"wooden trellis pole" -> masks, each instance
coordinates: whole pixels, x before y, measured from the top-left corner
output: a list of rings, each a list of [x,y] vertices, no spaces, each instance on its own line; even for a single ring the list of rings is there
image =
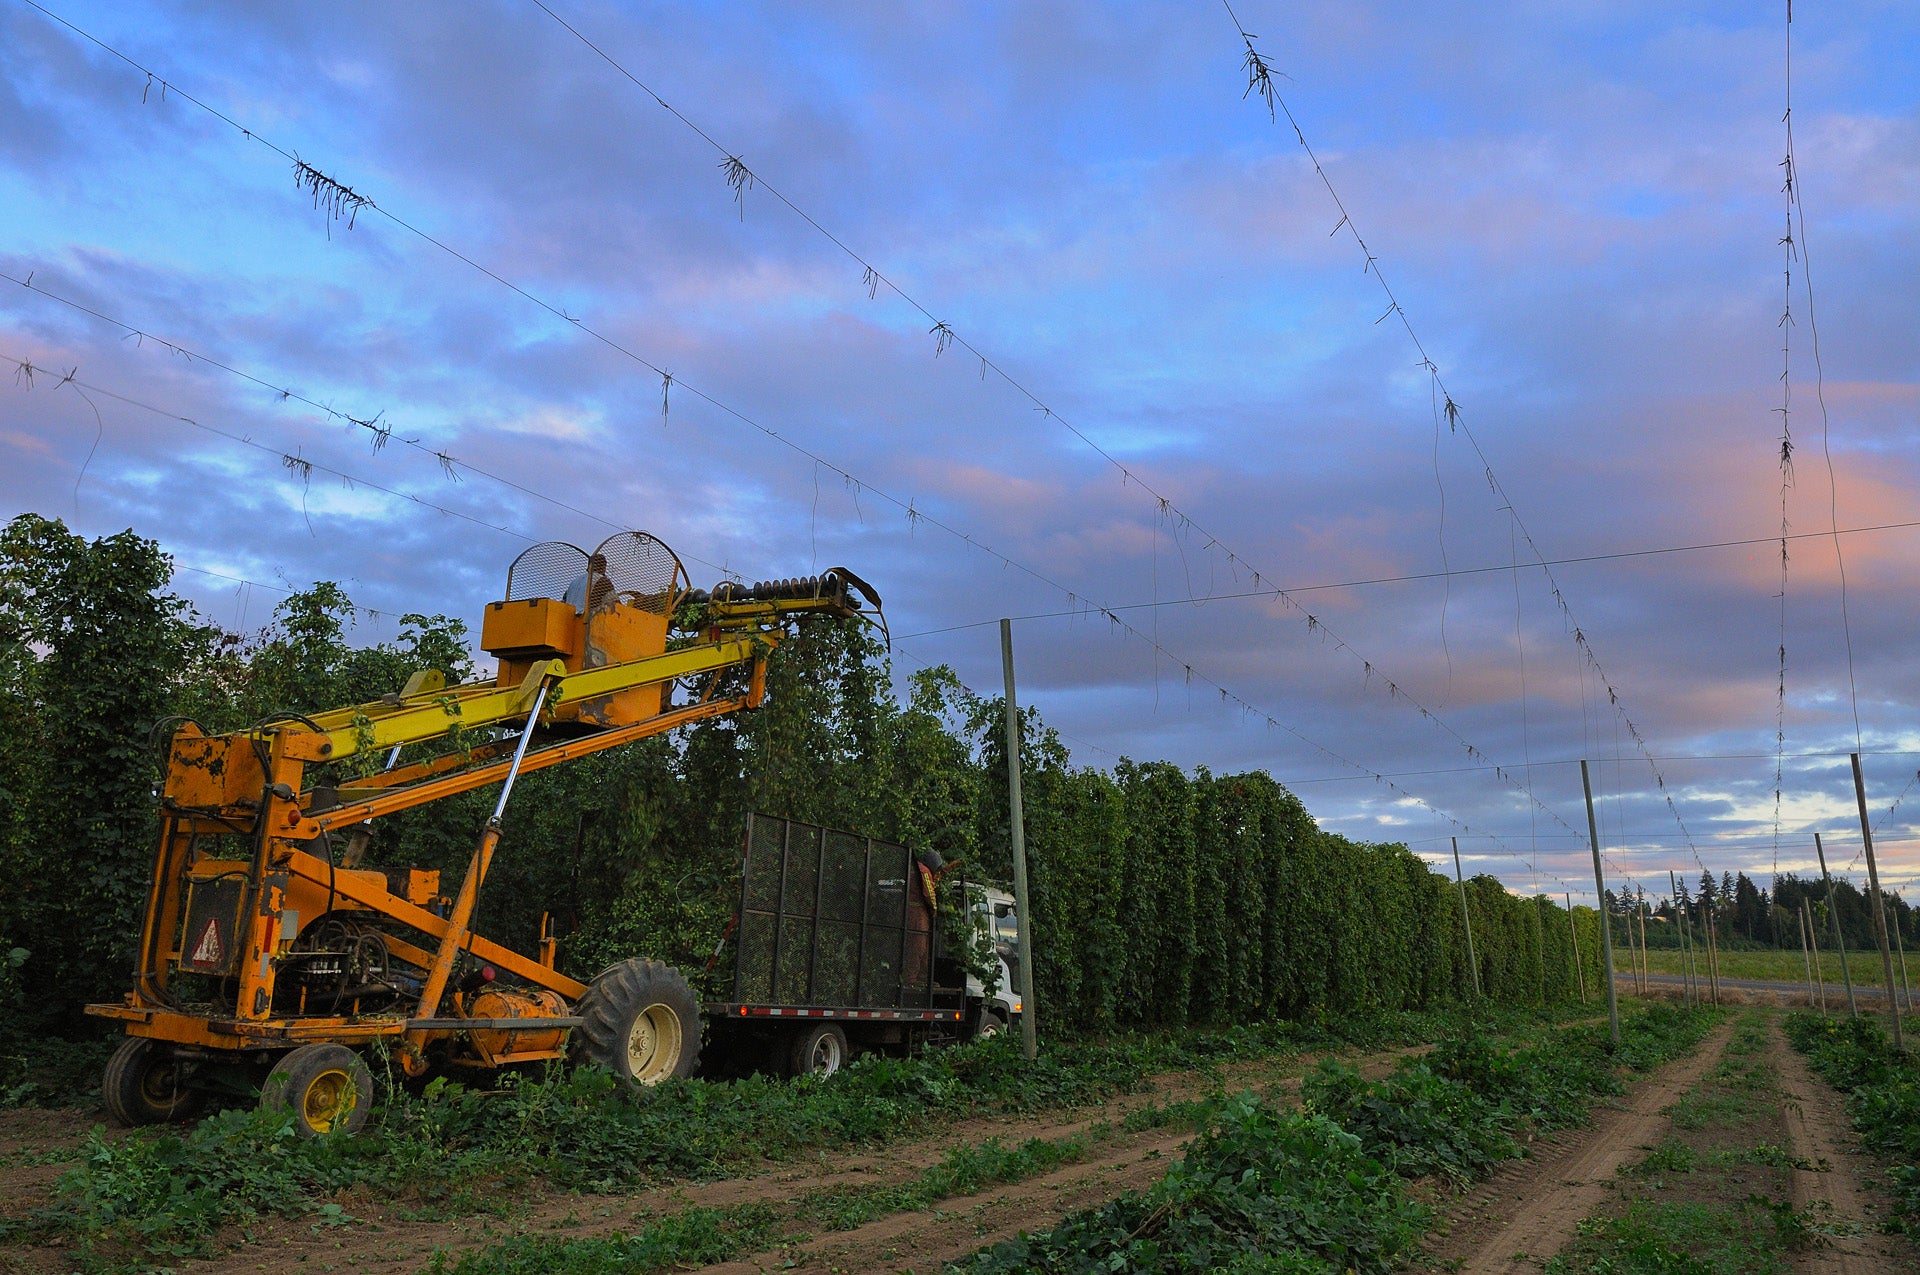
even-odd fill
[[[1583,1005],[1587,1003],[1587,993],[1584,978],[1584,969],[1581,957],[1577,931],[1569,892],[1563,895],[1566,901],[1576,972],[1578,976],[1581,1001]]]
[[[1850,1018],[1858,1018],[1858,1010],[1850,975],[1848,956],[1844,933],[1840,923],[1834,885],[1826,863],[1821,835],[1815,832],[1816,850],[1826,887],[1828,909],[1840,958],[1840,963],[1847,994],[1848,1009]]]
[[[1869,902],[1873,913],[1883,969],[1883,983],[1892,1029],[1893,1044],[1896,1053],[1904,1053],[1901,1012],[1893,976],[1893,962],[1888,933],[1884,897],[1880,890],[1859,754],[1854,752],[1850,757],[1869,879]]]
[[[1621,1043],[1610,920],[1606,903],[1606,890],[1587,760],[1583,758],[1581,762],[1581,773],[1588,817],[1602,942],[1603,966],[1607,998],[1611,1043],[1616,1050]]]
[[[1467,952],[1475,997],[1479,1000],[1483,995],[1474,947],[1468,903],[1456,836],[1451,839],[1456,868],[1456,879],[1467,947]]]

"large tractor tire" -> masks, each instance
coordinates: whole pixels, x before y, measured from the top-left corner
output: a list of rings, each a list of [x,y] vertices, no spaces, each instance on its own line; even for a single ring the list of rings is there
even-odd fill
[[[293,1113],[296,1131],[305,1136],[353,1135],[363,1128],[370,1117],[374,1095],[373,1079],[367,1064],[356,1052],[339,1044],[310,1044],[296,1048],[278,1060],[261,1089],[260,1106],[263,1110],[281,1110]]]
[[[838,1025],[829,1023],[803,1028],[793,1038],[789,1061],[789,1075],[795,1077],[810,1075],[823,1078],[836,1074],[849,1059],[849,1051],[845,1033]]]
[[[124,1127],[182,1121],[194,1117],[203,1105],[204,1095],[186,1084],[183,1063],[166,1044],[142,1037],[129,1037],[120,1045],[107,1064],[102,1087],[104,1104],[113,1120]]]
[[[699,1002],[679,971],[662,963],[634,958],[611,966],[595,978],[576,1006],[576,1014],[585,1021],[575,1034],[581,1053],[632,1084],[650,1086],[670,1078],[692,1076],[701,1046],[702,1025]]]

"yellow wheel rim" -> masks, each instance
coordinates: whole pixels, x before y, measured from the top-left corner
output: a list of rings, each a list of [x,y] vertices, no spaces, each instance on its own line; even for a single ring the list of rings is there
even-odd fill
[[[345,1121],[358,1106],[359,1094],[351,1076],[344,1069],[332,1069],[319,1074],[308,1085],[302,1099],[302,1112],[306,1123],[317,1133],[328,1133],[339,1123]]]
[[[636,1016],[628,1033],[627,1058],[630,1077],[636,1082],[651,1085],[672,1075],[682,1054],[683,1034],[679,1017],[670,1006],[656,1003],[645,1008]]]

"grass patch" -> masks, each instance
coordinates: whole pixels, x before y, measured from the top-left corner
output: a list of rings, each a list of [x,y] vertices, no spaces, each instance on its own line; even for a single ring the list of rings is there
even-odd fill
[[[1731,1205],[1636,1199],[1621,1216],[1590,1219],[1581,1223],[1575,1244],[1544,1267],[1548,1275],[1783,1275],[1792,1268],[1785,1253],[1806,1243],[1806,1219],[1758,1197]]]
[[[1723,950],[1717,953],[1720,979],[1747,979],[1790,983],[1803,990],[1807,984],[1806,962],[1798,949]],[[1849,968],[1854,986],[1879,988],[1883,981],[1877,955],[1870,948],[1865,952],[1851,948],[1849,952]],[[1678,949],[1650,948],[1647,954],[1648,972],[1678,976],[1684,973],[1682,954]],[[1829,998],[1840,996],[1844,1002],[1838,950],[1823,949],[1820,954],[1821,969]],[[1706,974],[1705,952],[1694,952],[1694,972],[1704,985]],[[1899,983],[1898,970],[1894,979]]]
[[[1138,1090],[1158,1071],[1211,1071],[1223,1063],[1285,1055],[1308,1045],[1425,1041],[1445,1029],[1438,1013],[1384,1015],[1368,1020],[1242,1026],[1218,1032],[1061,1043],[1030,1064],[1008,1040],[927,1052],[914,1058],[866,1057],[829,1080],[675,1081],[636,1093],[600,1069],[553,1070],[544,1075],[503,1074],[487,1092],[440,1077],[417,1092],[388,1078],[373,1126],[353,1140],[300,1140],[282,1115],[230,1109],[186,1128],[155,1127],[110,1141],[96,1128],[78,1149],[48,1208],[0,1224],[0,1240],[74,1238],[103,1252],[133,1252],[156,1262],[209,1255],[222,1228],[268,1214],[339,1220],[333,1194],[350,1187],[369,1187],[411,1218],[440,1220],[501,1208],[502,1190],[539,1178],[563,1189],[608,1193],[663,1179],[711,1179],[826,1148],[876,1146],[972,1117],[1077,1107]],[[1507,1010],[1492,1019],[1517,1031],[1542,1020],[1538,1014]]]
[[[1167,1272],[1210,1271],[1356,1272],[1381,1275],[1412,1245],[1427,1221],[1425,1209],[1408,1198],[1391,1169],[1364,1153],[1360,1139],[1324,1117],[1280,1112],[1248,1093],[1226,1102],[1216,1122],[1157,1186],[1071,1216],[1051,1231],[1007,1241],[981,1253],[958,1269],[978,1275],[1094,1271]]]
[[[437,1251],[427,1269],[430,1275],[624,1275],[709,1265],[752,1253],[766,1247],[777,1235],[781,1212],[766,1204],[750,1203],[723,1209],[693,1207],[649,1222],[633,1232],[577,1240],[527,1235],[513,1237],[449,1261],[449,1254]]]
[[[1675,1130],[1638,1162],[1619,1172],[1629,1194],[1621,1211],[1583,1221],[1576,1241],[1545,1268],[1552,1275],[1763,1275],[1790,1270],[1789,1253],[1821,1241],[1814,1215],[1754,1191],[1753,1180],[1769,1181],[1783,1193],[1794,1160],[1784,1148],[1769,1142],[1727,1147],[1727,1133],[1770,1116],[1777,1100],[1773,1072],[1764,1059],[1768,1030],[1764,1018],[1750,1012],[1737,1021],[1724,1055],[1706,1078],[1668,1110]]]
[[[817,1222],[827,1231],[849,1231],[886,1215],[925,1209],[946,1199],[973,1195],[989,1186],[1015,1183],[1083,1160],[1095,1145],[1112,1137],[1112,1126],[1097,1126],[1086,1134],[1051,1140],[1035,1138],[1009,1148],[993,1138],[977,1146],[960,1147],[949,1151],[941,1163],[923,1171],[911,1182],[885,1186],[831,1188],[802,1196],[798,1211],[800,1218]]]

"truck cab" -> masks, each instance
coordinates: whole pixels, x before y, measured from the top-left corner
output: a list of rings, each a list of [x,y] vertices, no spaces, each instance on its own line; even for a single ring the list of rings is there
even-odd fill
[[[991,943],[997,965],[997,978],[990,997],[986,986],[976,974],[967,975],[967,996],[977,1036],[995,1035],[1016,1024],[1024,1008],[1017,989],[1018,950],[1017,941],[1018,918],[1014,899],[1009,893],[990,887],[980,886],[972,891],[978,896],[974,906],[979,925]]]

